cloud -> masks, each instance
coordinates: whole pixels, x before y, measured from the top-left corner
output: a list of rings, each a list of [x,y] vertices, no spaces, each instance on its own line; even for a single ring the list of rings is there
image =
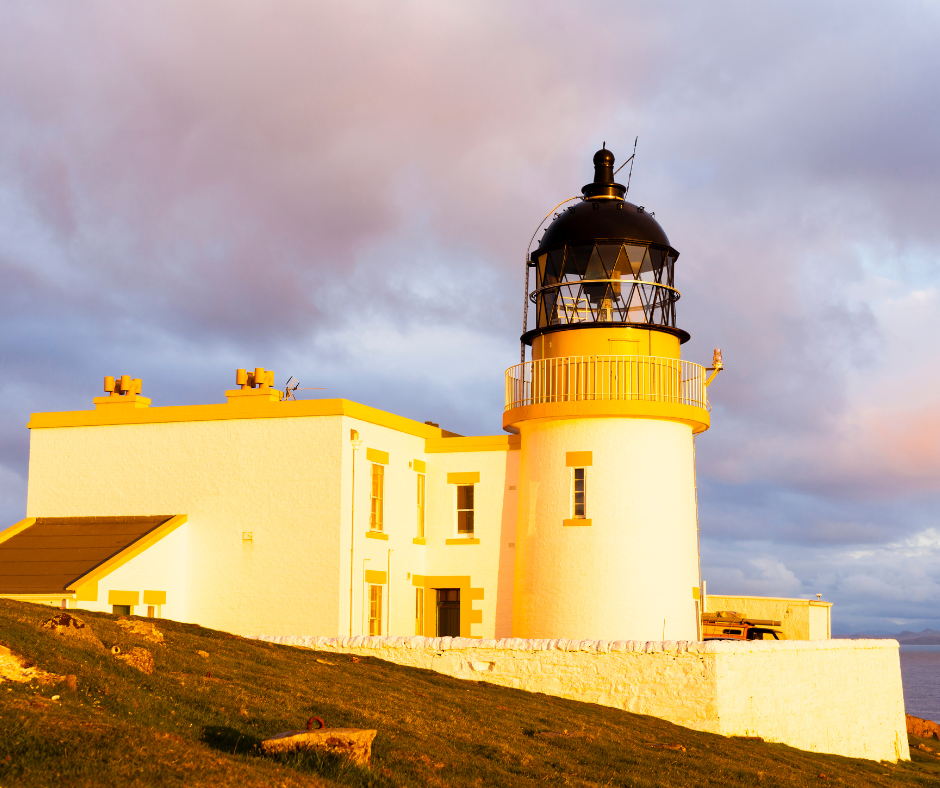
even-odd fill
[[[89,407],[104,374],[134,373],[158,405],[219,401],[236,367],[261,365],[351,398],[465,432],[498,432],[503,370],[518,360],[525,243],[546,210],[590,180],[590,157],[603,140],[623,160],[640,135],[630,197],[654,210],[681,255],[677,268],[679,324],[693,334],[684,356],[702,362],[722,346],[727,368],[712,387],[713,429],[696,440],[703,541],[736,554],[735,565],[711,564],[727,581],[782,594],[846,569],[825,587],[850,606],[865,587],[847,550],[877,549],[929,531],[940,492],[940,424],[934,414],[938,382],[938,173],[940,9],[926,3],[762,6],[734,0],[718,8],[675,3],[426,4],[210,2],[6,4],[0,29],[0,466],[0,501],[10,513],[22,507],[29,411]],[[918,615],[926,584],[883,604]],[[932,568],[936,555],[910,558]],[[893,548],[876,559],[894,565]]]
[[[802,593],[802,584],[799,578],[781,562],[767,554],[749,558],[734,566],[722,566],[719,583],[709,586],[709,594],[734,593],[757,596],[792,596]]]

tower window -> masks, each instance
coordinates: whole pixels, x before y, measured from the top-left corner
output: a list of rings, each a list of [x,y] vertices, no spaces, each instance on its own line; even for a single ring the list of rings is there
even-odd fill
[[[474,531],[474,484],[467,485],[457,485],[457,531],[458,535],[473,535]]]
[[[377,463],[372,463],[372,477],[371,500],[370,525],[370,529],[380,531],[384,530],[384,466]]]
[[[417,476],[417,538],[424,538],[425,534],[425,474],[419,473]]]
[[[369,584],[369,635],[381,636],[382,632],[382,585]]]
[[[576,519],[582,519],[586,517],[586,468],[573,468],[573,475],[572,502],[572,516]]]

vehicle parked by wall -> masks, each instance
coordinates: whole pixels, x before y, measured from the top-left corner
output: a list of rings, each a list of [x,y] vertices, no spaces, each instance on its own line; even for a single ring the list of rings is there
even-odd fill
[[[702,615],[702,624],[703,640],[782,640],[787,639],[781,627],[782,622],[778,620],[748,618],[734,611],[719,611],[715,613],[706,613]]]

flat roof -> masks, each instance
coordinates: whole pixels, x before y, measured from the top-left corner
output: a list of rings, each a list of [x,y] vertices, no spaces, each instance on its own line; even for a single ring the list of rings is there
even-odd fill
[[[218,404],[151,407],[135,407],[130,404],[108,405],[92,410],[32,413],[27,428],[36,429],[213,421],[240,419],[292,418],[344,416],[391,429],[426,440],[427,453],[475,452],[480,451],[509,451],[520,448],[521,440],[518,435],[510,434],[475,436],[462,436],[447,430],[345,399],[287,400],[276,402],[258,399],[253,402],[233,402]]]

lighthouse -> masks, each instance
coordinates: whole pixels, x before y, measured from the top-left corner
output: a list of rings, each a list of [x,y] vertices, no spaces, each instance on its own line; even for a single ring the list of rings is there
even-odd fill
[[[527,261],[536,283],[525,304],[534,314],[534,327],[525,326],[521,341],[531,349],[531,359],[507,370],[503,428],[521,437],[512,629],[515,637],[621,640],[698,640],[700,569],[693,437],[709,428],[706,368],[681,358],[681,347],[691,336],[676,325],[676,305],[681,297],[674,278],[678,254],[652,213],[625,200],[626,188],[614,181],[614,154],[605,148],[594,155],[594,180],[583,188],[581,201],[557,213]]]

